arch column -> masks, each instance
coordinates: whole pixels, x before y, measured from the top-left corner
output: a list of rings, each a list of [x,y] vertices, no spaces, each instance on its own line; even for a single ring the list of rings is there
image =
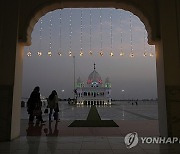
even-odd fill
[[[157,55],[157,75],[158,79],[157,82],[158,86],[159,104],[159,118],[160,136],[176,136],[180,137],[180,2],[177,0],[172,0],[174,1],[169,0],[163,1],[165,0],[160,0],[160,21],[161,37],[161,41],[156,45]],[[166,130],[167,127],[167,132]]]
[[[21,96],[22,68],[22,60],[23,46],[22,44],[18,44],[17,40],[18,36],[18,27],[19,1],[2,0],[1,2],[0,9],[1,10],[0,17],[1,21],[0,34],[0,69],[1,73],[0,78],[0,141],[4,141],[11,140],[19,136],[20,132],[20,100]]]

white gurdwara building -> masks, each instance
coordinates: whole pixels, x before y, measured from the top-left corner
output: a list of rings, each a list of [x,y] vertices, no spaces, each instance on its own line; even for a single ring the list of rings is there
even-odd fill
[[[102,81],[101,77],[97,71],[96,70],[95,65],[94,63],[94,68],[93,72],[89,75],[86,85],[81,81],[80,76],[77,80],[76,86],[77,104],[94,105],[110,105],[111,103],[111,84],[109,78],[106,78],[105,82]]]

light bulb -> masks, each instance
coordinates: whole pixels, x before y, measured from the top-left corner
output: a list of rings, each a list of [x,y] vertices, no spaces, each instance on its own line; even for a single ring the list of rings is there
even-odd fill
[[[93,54],[92,51],[89,51],[89,54],[92,55]]]
[[[38,56],[42,56],[42,52],[40,51],[37,52]]]
[[[131,59],[132,58],[134,57],[134,53],[132,51],[130,54]]]
[[[29,57],[32,55],[30,51],[27,53],[28,58]]]
[[[48,55],[51,56],[52,56],[52,52],[50,51],[48,51]]]
[[[150,57],[154,57],[154,54],[152,53],[150,53]]]
[[[72,56],[72,52],[70,50],[69,52],[69,56]]]
[[[148,52],[144,52],[143,56],[146,57],[147,57],[148,54],[146,53]]]
[[[113,52],[111,50],[110,55],[110,56],[114,56]]]
[[[124,56],[126,54],[124,52],[120,52],[120,56]]]
[[[103,51],[100,51],[100,56],[103,56]]]
[[[57,53],[59,54],[57,55],[62,56],[62,53],[60,52]]]

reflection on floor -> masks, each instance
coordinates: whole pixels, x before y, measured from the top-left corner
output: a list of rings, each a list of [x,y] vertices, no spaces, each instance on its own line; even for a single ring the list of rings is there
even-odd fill
[[[124,137],[131,132],[137,132],[139,137],[142,136],[159,136],[158,128],[157,103],[155,102],[150,102],[140,103],[136,106],[126,102],[118,104],[113,105],[110,107],[105,106],[101,107],[97,107],[99,113],[102,119],[112,119],[117,123],[119,127],[67,127],[71,122],[77,119],[86,119],[87,115],[89,111],[90,107],[80,106],[79,107],[71,106],[61,102],[60,107],[60,117],[61,121],[57,123],[54,121],[49,124],[48,119],[48,115],[43,114],[43,119],[47,120],[45,125],[39,125],[35,124],[31,125],[28,125],[28,117],[27,113],[26,108],[22,108],[21,131],[21,137],[10,142],[0,142],[0,154],[54,154],[58,153],[63,154],[121,154],[129,153],[136,154],[175,154],[180,152],[180,148],[179,144],[143,144],[140,142],[134,147],[130,149],[126,148],[124,141]]]
[[[69,127],[67,126],[73,122],[71,121],[61,121],[57,123],[55,121],[50,123],[46,121],[45,125],[37,124],[39,125],[33,124],[35,125],[28,125],[28,120],[21,120],[21,136],[125,136],[127,133],[132,132],[136,132],[141,136],[159,136],[158,127],[158,122],[157,120],[137,121],[121,121],[115,120],[116,124],[120,126],[118,127]]]
[[[91,106],[80,106],[70,105],[66,102],[59,102],[60,110],[59,114],[60,118],[60,122],[56,124],[55,121],[51,123],[48,122],[48,113],[43,115],[43,119],[47,121],[44,125],[28,125],[28,116],[26,108],[22,108],[21,132],[21,136],[46,136],[48,132],[49,136],[55,136],[55,134],[58,136],[116,136],[125,136],[127,133],[136,131],[140,136],[159,136],[157,107],[157,102],[138,102],[138,105],[133,105],[127,102],[117,102],[110,106],[96,106],[99,114],[102,120],[113,120],[120,127],[67,127],[75,120],[86,120],[87,117],[90,110]]]
[[[12,141],[13,142],[0,142],[0,153],[3,154],[177,154],[180,152],[180,148],[179,144],[143,144],[139,142],[136,146],[130,149],[126,148],[124,141],[124,137],[96,136],[90,136],[68,137],[48,137],[50,136],[42,137],[32,137],[24,136]]]

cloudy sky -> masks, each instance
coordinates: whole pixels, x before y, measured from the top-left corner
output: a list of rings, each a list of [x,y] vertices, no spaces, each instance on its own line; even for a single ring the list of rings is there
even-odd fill
[[[143,55],[145,51],[149,54],[155,52],[154,46],[147,45],[147,33],[142,22],[130,12],[118,9],[64,9],[62,10],[56,10],[43,16],[36,24],[32,33],[32,45],[29,47],[25,47],[23,70],[23,86],[22,97],[28,97],[35,86],[40,86],[42,95],[47,97],[53,89],[57,90],[59,97],[73,97],[73,57],[69,57],[69,51],[71,47],[72,55],[75,56],[76,80],[79,77],[86,83],[88,76],[93,70],[93,64],[96,63],[96,69],[103,80],[107,77],[110,78],[112,85],[112,99],[118,99],[125,98],[130,99],[157,98],[156,79],[156,58],[151,56],[144,57]],[[134,58],[128,57],[133,48]],[[121,49],[126,54],[123,56],[119,56]],[[31,51],[32,57],[27,56],[28,51]],[[51,57],[46,53],[50,50],[52,53]],[[42,56],[37,55],[38,50],[42,52]],[[82,47],[83,52],[83,56],[79,56]],[[104,55],[100,56],[101,47],[102,48]],[[89,54],[90,46],[92,51],[92,55]],[[114,56],[109,55],[112,49]],[[62,56],[58,56],[58,52],[61,52]]]

